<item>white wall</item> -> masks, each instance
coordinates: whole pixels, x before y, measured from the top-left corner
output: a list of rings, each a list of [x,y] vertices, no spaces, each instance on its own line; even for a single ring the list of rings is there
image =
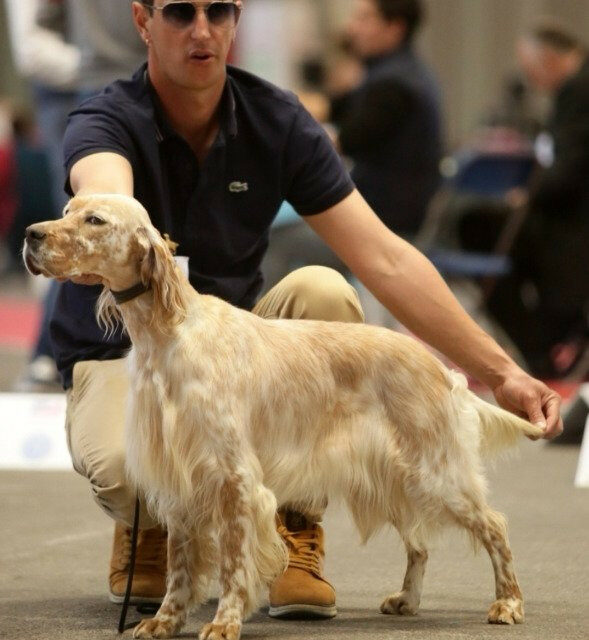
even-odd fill
[[[318,18],[317,3],[312,0],[248,0],[239,28],[239,35],[236,53],[239,61],[239,65],[285,88],[294,88],[297,82],[297,74],[296,65],[301,58],[316,52],[320,52],[322,48],[322,27]]]

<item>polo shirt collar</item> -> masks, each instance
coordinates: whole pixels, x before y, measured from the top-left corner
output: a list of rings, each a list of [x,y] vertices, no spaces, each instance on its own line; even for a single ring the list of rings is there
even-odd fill
[[[228,74],[227,76],[224,89],[221,97],[220,108],[220,127],[221,131],[231,138],[236,138],[238,131],[236,113],[236,102],[231,80]],[[163,140],[179,135],[173,128],[166,115],[158,95],[150,80],[146,66],[143,73],[143,79],[149,95],[154,107],[157,141],[162,142]]]

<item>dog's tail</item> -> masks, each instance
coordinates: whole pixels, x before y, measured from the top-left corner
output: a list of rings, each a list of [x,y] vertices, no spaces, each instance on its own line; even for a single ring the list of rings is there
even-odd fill
[[[523,435],[533,439],[540,439],[544,433],[542,428],[534,424],[482,399],[467,389],[465,377],[452,371],[452,381],[455,393],[463,392],[467,395],[466,404],[473,408],[478,415],[480,427],[480,450],[485,455],[491,455],[514,446],[521,441]]]
[[[481,450],[483,454],[491,455],[509,447],[514,447],[521,439],[523,435],[533,439],[537,439],[543,436],[543,429],[497,406],[490,404],[472,393],[475,405],[480,419],[481,429]]]

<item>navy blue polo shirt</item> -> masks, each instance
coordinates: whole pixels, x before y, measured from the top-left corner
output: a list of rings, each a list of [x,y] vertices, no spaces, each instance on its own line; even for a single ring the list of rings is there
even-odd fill
[[[286,199],[303,216],[317,214],[340,202],[353,191],[354,186],[331,142],[323,130],[302,106],[296,97],[251,74],[233,67],[227,67],[227,80],[220,107],[220,131],[209,153],[201,165],[185,140],[176,134],[164,116],[144,64],[130,80],[113,82],[100,94],[85,102],[70,115],[64,142],[66,176],[77,161],[87,155],[102,151],[116,152],[128,159],[133,169],[134,195],[148,211],[154,225],[179,243],[178,254],[188,256],[190,281],[198,292],[215,295],[239,307],[252,309],[262,286],[260,264],[268,244],[269,228],[282,202]],[[50,326],[55,357],[66,388],[71,386],[71,371],[78,360],[121,358],[130,345],[128,337],[120,332],[107,340],[95,321],[94,310],[101,287],[89,287],[67,282],[62,284]],[[71,195],[69,181],[65,187]]]

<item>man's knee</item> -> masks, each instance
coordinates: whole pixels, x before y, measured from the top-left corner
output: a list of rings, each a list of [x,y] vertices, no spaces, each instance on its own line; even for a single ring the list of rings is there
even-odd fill
[[[137,492],[128,479],[125,466],[125,452],[123,448],[111,450],[99,460],[86,460],[86,474],[90,482],[93,497],[99,507],[112,518],[129,526],[133,524],[134,514]],[[146,509],[142,504],[139,523],[140,528],[150,528],[155,526],[155,522],[148,513]]]
[[[268,295],[268,301],[271,312],[267,314],[263,313],[266,317],[325,320],[349,322],[364,322],[364,315],[356,291],[339,272],[329,268],[320,266],[308,266],[297,270],[285,277]]]

